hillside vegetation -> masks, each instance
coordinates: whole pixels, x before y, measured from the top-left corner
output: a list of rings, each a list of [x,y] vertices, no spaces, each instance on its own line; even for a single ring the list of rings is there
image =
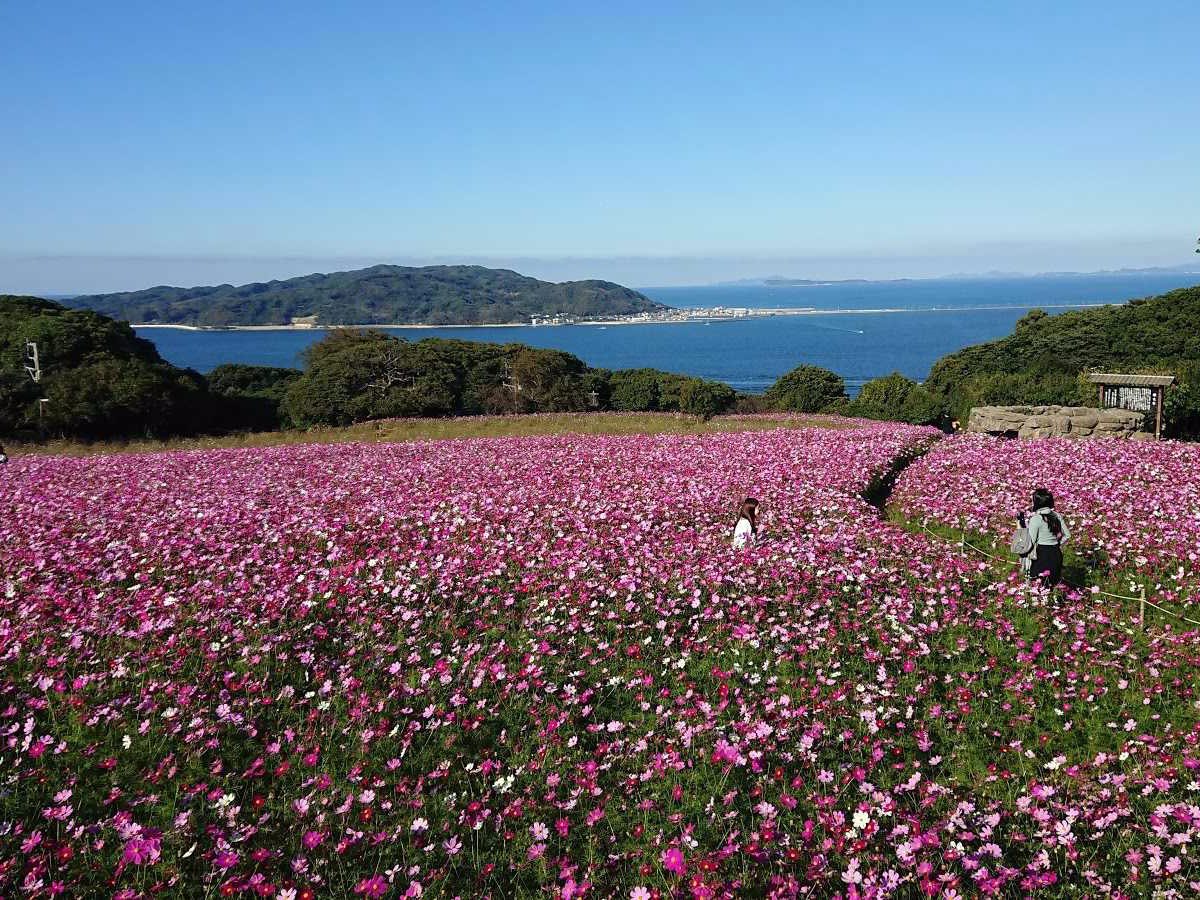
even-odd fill
[[[934,365],[925,386],[961,419],[973,405],[1025,403],[1095,403],[1095,389],[1078,378],[1084,370],[1113,369],[1125,372],[1162,371],[1178,375],[1181,385],[1168,393],[1168,426],[1173,434],[1193,434],[1196,427],[1196,394],[1200,379],[1200,285],[1118,305],[1051,315],[1035,309],[1019,321],[1012,336],[966,348],[941,359]]]
[[[188,288],[161,286],[138,291],[76,297],[68,301],[72,306],[90,309],[132,323],[207,326],[288,325],[293,317],[319,316],[319,324],[383,325],[392,324],[496,324],[528,321],[531,316],[562,314],[578,317],[616,316],[667,309],[636,291],[611,282],[595,280],[550,283],[509,271],[476,266],[443,266],[413,267],[378,265],[369,268],[237,286],[227,285]]]
[[[339,426],[379,419],[521,413],[547,413],[601,411],[689,413],[706,419],[731,409],[738,397],[729,385],[648,369],[611,372],[590,367],[576,356],[557,350],[431,338],[412,342],[375,329],[335,329],[306,351],[304,371],[237,364],[219,366],[206,377],[163,361],[152,343],[137,336],[129,325],[90,311],[70,310],[55,302],[28,297],[0,297],[0,437],[32,440],[39,435],[89,441],[148,437],[156,439],[232,432]],[[38,344],[44,378],[36,385],[23,368],[22,357],[29,340]],[[38,399],[46,397],[44,421],[38,420]]]
[[[163,360],[152,343],[137,336],[129,325],[89,311],[68,309],[56,303],[32,297],[0,296],[0,434],[35,433],[41,426],[47,433],[99,438],[133,434],[163,436],[203,431],[211,412],[204,378],[193,371],[178,368]],[[38,345],[42,376],[36,384],[23,366],[28,341]],[[38,401],[45,397],[43,420],[39,422]]]

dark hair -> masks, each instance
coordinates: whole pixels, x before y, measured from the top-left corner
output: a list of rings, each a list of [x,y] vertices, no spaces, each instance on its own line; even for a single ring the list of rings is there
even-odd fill
[[[750,522],[752,530],[756,532],[757,528],[756,517],[756,512],[759,501],[755,498],[749,497],[742,501],[739,509],[738,516],[739,521],[744,518]]]
[[[1052,493],[1047,489],[1043,487],[1038,487],[1033,491],[1032,498],[1032,506],[1034,510],[1045,507],[1053,508],[1055,500]]]
[[[1034,490],[1032,497],[1032,506],[1034,511],[1045,508],[1053,511],[1055,501],[1052,493],[1044,487],[1040,487]],[[1050,531],[1056,539],[1061,537],[1062,531],[1062,526],[1058,516],[1055,512],[1042,513],[1042,517]]]

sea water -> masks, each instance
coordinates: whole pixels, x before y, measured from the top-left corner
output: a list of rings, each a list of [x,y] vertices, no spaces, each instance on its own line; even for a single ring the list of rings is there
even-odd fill
[[[505,343],[514,342],[571,352],[592,366],[612,369],[649,367],[723,381],[744,392],[762,392],[783,373],[800,364],[820,365],[842,375],[852,395],[868,380],[897,371],[912,379],[923,380],[937,358],[966,346],[1011,334],[1016,321],[1033,307],[1054,313],[1096,304],[1120,302],[1200,282],[1200,275],[1156,274],[894,281],[798,286],[743,285],[641,289],[650,298],[674,307],[815,308],[815,314],[690,323],[594,326],[583,325],[495,328],[387,329],[408,340],[437,337]],[[192,331],[156,328],[138,330],[172,363],[205,372],[223,363],[299,367],[301,351],[324,335],[324,331]]]

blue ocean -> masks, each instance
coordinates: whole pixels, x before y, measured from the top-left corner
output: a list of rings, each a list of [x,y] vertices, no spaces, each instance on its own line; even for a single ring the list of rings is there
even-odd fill
[[[700,323],[593,326],[580,325],[494,328],[388,329],[407,340],[441,337],[502,343],[515,342],[570,351],[592,366],[610,368],[650,367],[723,381],[744,392],[763,392],[778,376],[800,364],[820,365],[842,375],[852,395],[866,381],[896,371],[915,380],[923,380],[936,360],[950,351],[1010,334],[1016,321],[1033,307],[1053,313],[1099,304],[1117,303],[1200,283],[1200,274],[1148,274],[918,280],[790,286],[736,285],[727,286],[642,288],[647,296],[674,307],[815,308],[816,314]],[[170,329],[139,329],[170,362],[205,372],[224,362],[299,367],[299,353],[323,335],[322,331],[198,332]]]

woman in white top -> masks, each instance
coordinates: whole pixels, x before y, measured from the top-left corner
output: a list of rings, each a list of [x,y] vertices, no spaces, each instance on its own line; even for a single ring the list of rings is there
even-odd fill
[[[735,550],[754,545],[756,541],[757,523],[756,519],[758,502],[755,498],[746,498],[740,507],[733,535],[732,544]]]

